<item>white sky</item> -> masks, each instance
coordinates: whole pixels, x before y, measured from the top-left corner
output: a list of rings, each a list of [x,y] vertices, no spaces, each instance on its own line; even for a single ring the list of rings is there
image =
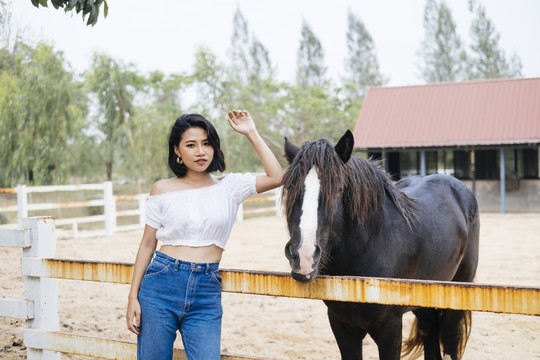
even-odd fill
[[[56,49],[63,51],[67,59],[78,72],[87,69],[92,51],[103,51],[119,60],[132,63],[143,72],[158,70],[168,73],[187,73],[191,71],[197,46],[203,45],[209,48],[223,61],[227,60],[226,53],[230,46],[234,12],[238,6],[247,20],[249,28],[268,50],[281,80],[293,81],[296,67],[296,55],[299,44],[302,21],[306,20],[323,45],[329,76],[338,81],[343,72],[346,55],[347,9],[352,9],[365,24],[375,43],[381,72],[390,79],[388,86],[423,84],[422,79],[417,75],[418,51],[424,35],[422,20],[425,0],[160,0],[149,1],[131,0],[108,0],[109,13],[107,18],[100,17],[95,27],[87,27],[79,14],[68,15],[51,7],[36,9],[29,0],[12,0],[13,18],[19,26],[28,26],[33,39],[42,39],[54,44]],[[524,77],[540,77],[540,0],[482,0],[488,17],[492,20],[501,37],[499,43],[509,56],[515,53],[522,59]],[[470,20],[472,16],[468,10],[468,0],[447,0],[459,33],[465,42],[469,41]]]

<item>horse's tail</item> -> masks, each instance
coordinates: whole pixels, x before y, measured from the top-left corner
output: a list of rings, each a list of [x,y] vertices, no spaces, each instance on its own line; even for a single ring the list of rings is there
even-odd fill
[[[410,360],[419,358],[423,353],[423,342],[420,330],[418,326],[418,321],[415,316],[412,326],[409,338],[403,342],[402,349],[402,358],[408,357]],[[470,335],[472,322],[472,311],[462,311],[462,316],[459,323],[459,329],[458,333],[461,335],[458,341],[457,352],[460,358],[462,358]],[[442,346],[444,341],[441,337],[445,330],[441,328],[443,323],[439,317],[437,317],[439,321],[439,331],[440,337],[439,341]]]
[[[459,358],[462,358],[466,347],[466,345],[470,336],[472,323],[472,311],[463,311],[463,316],[460,322],[461,332],[461,336],[459,340],[458,346],[458,350]]]
[[[408,339],[403,342],[402,347],[402,357],[409,357],[409,359],[415,359],[421,356],[423,352],[423,342],[418,325],[418,321],[416,317],[415,317],[412,325],[410,334]]]

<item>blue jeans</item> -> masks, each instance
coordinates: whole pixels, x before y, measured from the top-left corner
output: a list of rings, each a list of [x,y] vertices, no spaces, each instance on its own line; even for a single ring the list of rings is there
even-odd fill
[[[173,344],[176,337],[176,330],[180,332],[187,358],[191,360],[220,360],[221,325],[222,317],[221,294],[221,278],[218,272],[219,263],[204,264],[187,262],[170,257],[156,250],[153,260],[147,269],[141,284],[138,297],[141,307],[141,328],[137,340],[137,359],[146,360],[158,360],[165,359],[169,360],[173,358]]]

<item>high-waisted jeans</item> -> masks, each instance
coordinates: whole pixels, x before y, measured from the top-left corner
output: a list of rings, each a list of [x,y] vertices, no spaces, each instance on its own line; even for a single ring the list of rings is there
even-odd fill
[[[193,263],[175,259],[156,250],[154,258],[146,271],[139,290],[139,300],[141,307],[141,328],[137,340],[137,359],[148,360],[169,360],[173,358],[173,344],[176,337],[176,330],[180,332],[188,360],[219,360],[220,356],[221,325],[222,317],[221,294],[221,278],[218,272],[219,263]]]

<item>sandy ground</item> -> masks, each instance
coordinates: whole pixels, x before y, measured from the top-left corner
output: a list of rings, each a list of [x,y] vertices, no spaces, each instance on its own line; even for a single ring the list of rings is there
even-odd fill
[[[321,301],[223,293],[224,314],[222,347],[224,352],[278,359],[341,359],[326,316],[326,308]],[[540,286],[540,214],[486,214],[481,214],[481,251],[477,282],[482,283]],[[129,286],[125,285],[59,280],[60,328],[62,332],[135,341],[135,337],[125,327],[124,313]],[[474,312],[472,333],[463,359],[540,359],[540,316],[509,315]],[[283,253],[283,248],[288,239],[284,219],[279,217],[261,217],[236,223],[222,261],[222,268],[279,271],[290,271]],[[121,233],[109,238],[57,239],[57,258],[128,262],[134,261],[141,233],[137,231]],[[22,278],[20,274],[20,249],[0,248],[0,297],[23,298]],[[8,360],[26,358],[23,340],[24,321],[0,317],[0,358]],[[364,359],[378,359],[376,346],[370,338],[364,340]],[[412,316],[406,313],[404,335],[408,335],[408,326]],[[83,359],[78,356],[62,355],[62,358]]]

